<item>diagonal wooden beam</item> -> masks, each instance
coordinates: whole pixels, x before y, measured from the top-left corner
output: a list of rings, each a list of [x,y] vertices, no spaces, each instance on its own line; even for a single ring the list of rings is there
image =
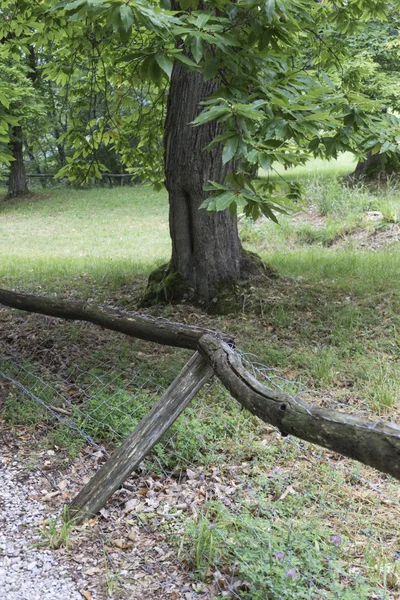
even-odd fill
[[[213,375],[213,370],[197,351],[173,382],[160,398],[157,403],[144,418],[130,435],[79,493],[70,505],[70,513],[75,522],[81,522],[85,519],[96,514],[105,504],[112,494],[116,491],[151,450],[160,440],[164,434],[172,425],[198,392]]]

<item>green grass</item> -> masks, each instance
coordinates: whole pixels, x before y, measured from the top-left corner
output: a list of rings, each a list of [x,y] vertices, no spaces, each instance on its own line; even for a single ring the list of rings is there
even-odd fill
[[[8,278],[15,283],[39,285],[56,290],[63,282],[86,288],[88,283],[99,284],[113,280],[115,288],[129,282],[134,274],[147,273],[156,265],[168,259],[170,252],[170,243],[168,229],[168,205],[165,193],[157,193],[146,187],[110,189],[105,188],[85,190],[58,189],[38,194],[24,201],[0,201],[0,278]]]
[[[344,564],[346,560],[346,556],[342,549],[336,548],[332,541],[332,531],[318,519],[311,519],[295,526],[289,536],[285,526],[280,526],[280,516],[286,521],[288,514],[279,514],[279,510],[254,517],[250,507],[243,507],[243,517],[239,522],[232,512],[219,502],[210,502],[206,512],[197,523],[190,523],[187,528],[187,538],[183,541],[192,548],[194,543],[196,568],[201,577],[215,565],[238,564],[241,580],[247,582],[247,590],[242,588],[240,597],[253,600],[276,599],[289,600],[293,598],[306,599],[314,598],[318,589],[324,594],[322,597],[352,600],[370,599],[371,587],[363,576],[357,576],[343,589]]]
[[[284,255],[277,253],[262,255],[282,273],[294,277],[299,276],[311,282],[318,282],[338,290],[361,293],[374,292],[388,292],[392,290],[398,291],[398,282],[397,278],[400,268],[400,253],[387,250],[377,254],[365,251],[343,250],[331,250],[311,248],[292,251]]]
[[[261,422],[245,413],[219,388],[206,390],[184,413],[154,451],[147,470],[159,473],[201,467],[204,480],[216,482],[193,519],[186,514],[161,524],[200,583],[210,583],[218,572],[229,581],[240,579],[239,597],[245,600],[293,598],[366,599],[377,597],[392,600],[400,590],[400,578],[392,550],[397,552],[397,503],[383,503],[381,493],[397,499],[398,489],[388,478],[317,448],[280,438]],[[280,277],[244,290],[243,312],[211,317],[197,308],[183,305],[154,308],[155,315],[233,332],[239,348],[254,353],[256,362],[279,369],[283,378],[275,381],[291,394],[303,386],[320,394],[309,393],[312,401],[322,397],[324,405],[367,414],[400,422],[400,244],[373,246],[373,240],[397,227],[400,213],[400,191],[395,181],[379,187],[347,186],[335,176],[350,172],[355,166],[344,154],[337,163],[317,162],[292,172],[304,181],[306,203],[295,216],[282,217],[278,226],[265,220],[239,222],[243,243],[277,269]],[[166,193],[154,194],[150,188],[138,187],[107,190],[53,190],[32,198],[0,206],[0,284],[43,292],[53,291],[134,308],[150,268],[170,258]],[[34,364],[53,385],[32,390],[56,407],[59,400],[51,392],[73,384],[92,391],[72,399],[76,421],[100,444],[117,444],[146,412],[158,385],[165,389],[187,359],[187,353],[155,346],[74,324],[49,329],[47,321],[32,316],[26,331],[18,321],[14,325],[22,347],[31,348],[32,329],[36,326],[34,343],[39,352]],[[2,410],[10,424],[33,428],[44,421],[42,409],[11,391]],[[73,455],[81,450],[80,442],[68,427],[47,423],[46,443]],[[235,489],[231,505],[217,497],[218,484]],[[160,516],[145,512],[138,517],[159,529]],[[378,222],[368,220],[368,211],[380,211],[384,217]],[[53,370],[54,356],[61,356],[59,369]],[[340,534],[340,545],[331,541]]]
[[[285,170],[283,166],[278,163],[273,165],[269,175],[273,177],[281,176],[287,179],[294,179],[298,180],[309,179],[321,174],[325,177],[336,177],[350,174],[354,171],[357,163],[355,158],[351,153],[347,152],[340,155],[337,160],[332,160],[316,159],[309,161],[306,165],[290,168]],[[268,174],[261,170],[261,175],[266,175]]]

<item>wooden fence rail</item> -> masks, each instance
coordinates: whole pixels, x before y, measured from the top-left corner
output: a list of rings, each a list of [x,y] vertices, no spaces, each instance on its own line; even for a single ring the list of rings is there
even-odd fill
[[[169,345],[196,350],[196,353],[153,408],[121,446],[72,502],[71,508],[78,521],[99,511],[114,491],[119,487],[172,424],[204,384],[215,374],[234,397],[248,410],[264,421],[276,427],[284,435],[291,435],[329,449],[373,467],[400,480],[400,426],[378,419],[374,421],[330,409],[319,408],[305,402],[300,398],[272,390],[262,384],[245,369],[228,335],[202,328],[173,323],[133,313],[124,312],[108,307],[79,302],[59,301],[0,289],[0,303],[10,307],[62,318],[88,321],[142,339]]]

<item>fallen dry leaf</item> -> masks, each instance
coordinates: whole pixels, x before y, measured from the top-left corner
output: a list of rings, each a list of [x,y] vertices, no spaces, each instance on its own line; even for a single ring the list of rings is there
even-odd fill
[[[57,496],[61,494],[61,491],[58,490],[53,492],[48,493],[45,495],[41,497],[41,500],[46,502]]]
[[[81,595],[87,600],[92,600],[93,597],[92,596],[91,592],[90,592],[86,590],[80,590]]]
[[[278,501],[284,500],[289,494],[296,494],[296,492],[292,486],[288,486],[286,489],[278,499]]]
[[[136,541],[138,537],[139,531],[137,528],[132,528],[129,532],[127,537],[129,537],[127,538],[133,542],[137,542]]]
[[[95,575],[96,573],[100,572],[100,568],[98,567],[92,567],[88,569],[85,572],[86,575],[91,576]]]
[[[127,543],[123,538],[120,538],[113,540],[113,543],[117,548],[125,550],[133,546],[133,544],[131,543]]]
[[[107,509],[103,508],[99,511],[100,513],[104,519],[108,519],[109,515],[109,511]]]
[[[138,504],[138,500],[134,498],[134,499],[129,500],[125,505],[125,511],[130,512],[134,510],[137,506]]]

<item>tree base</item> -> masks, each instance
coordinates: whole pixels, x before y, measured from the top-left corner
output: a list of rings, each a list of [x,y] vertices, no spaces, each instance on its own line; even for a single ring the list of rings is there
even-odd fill
[[[383,157],[379,154],[368,154],[365,160],[358,163],[354,172],[345,178],[350,181],[358,181],[362,179],[369,181],[378,180],[390,175],[399,174],[400,166],[397,161],[391,160],[387,157]]]
[[[158,304],[164,304],[174,302],[179,302],[183,300],[191,298],[193,294],[193,289],[190,285],[173,266],[171,261],[159,267],[150,274],[145,292],[141,302],[141,307],[146,307]]]
[[[278,278],[277,272],[273,267],[264,264],[260,257],[251,251],[242,250],[241,275],[238,280],[227,279],[215,282],[214,291],[210,298],[204,299],[197,297],[189,281],[185,280],[173,266],[171,262],[165,264],[158,268],[150,274],[145,292],[141,304],[142,308],[158,304],[189,302],[200,306],[212,314],[220,314],[235,313],[243,310],[244,304],[250,286],[264,283],[266,279]]]
[[[3,196],[5,200],[12,200],[15,198],[27,198],[27,197],[32,195],[32,193],[30,190],[26,190],[23,192],[9,192],[4,196]]]
[[[6,195],[2,197],[5,199],[3,200],[12,200],[12,199],[28,197],[32,195],[32,193],[27,187],[25,190],[13,191],[8,191]]]

